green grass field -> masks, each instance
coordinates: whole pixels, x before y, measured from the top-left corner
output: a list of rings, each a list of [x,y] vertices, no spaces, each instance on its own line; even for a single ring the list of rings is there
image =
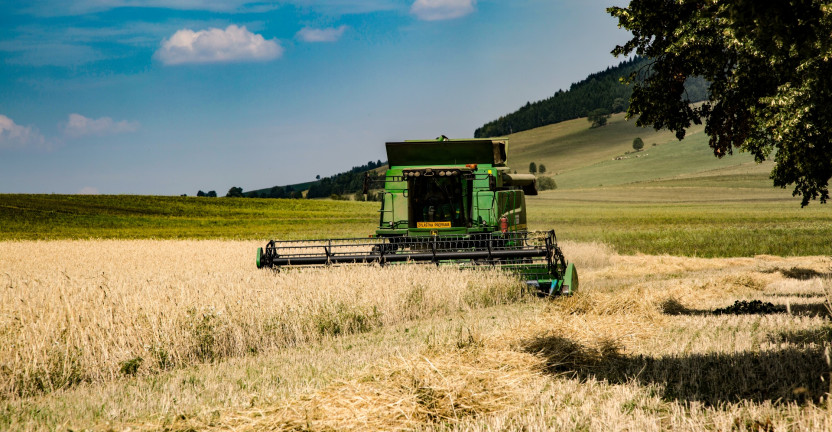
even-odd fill
[[[0,240],[100,238],[127,239],[149,238],[168,239],[196,238],[259,239],[277,238],[290,239],[365,236],[377,220],[377,203],[366,203],[322,200],[252,199],[138,196],[0,195]]]
[[[827,206],[815,204],[803,209],[787,192],[777,189],[753,188],[693,187],[694,180],[679,180],[681,185],[672,187],[637,185],[613,188],[578,189],[550,191],[528,199],[531,229],[540,230],[556,229],[559,239],[606,242],[622,253],[666,254],[688,256],[818,255],[832,255],[832,213]],[[197,239],[218,238],[259,240],[364,237],[374,232],[377,222],[378,203],[319,200],[290,200],[125,196],[0,195],[0,240],[102,238],[127,239],[151,238],[164,239]]]
[[[751,256],[763,254],[787,256],[832,254],[832,214],[828,206],[815,204],[800,209],[799,202],[781,190],[737,189],[706,187],[632,187],[552,191],[528,200],[532,229],[555,229],[559,238],[580,241],[599,241],[613,245],[619,253],[630,254],[637,253],[708,257]]]

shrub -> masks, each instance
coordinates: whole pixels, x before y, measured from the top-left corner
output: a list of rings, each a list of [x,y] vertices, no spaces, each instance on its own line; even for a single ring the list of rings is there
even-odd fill
[[[537,179],[538,189],[542,191],[549,190],[553,190],[558,188],[555,181],[552,177],[542,176]]]

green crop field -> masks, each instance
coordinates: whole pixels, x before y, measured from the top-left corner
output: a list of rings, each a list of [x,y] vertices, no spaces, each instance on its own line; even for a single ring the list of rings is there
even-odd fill
[[[0,195],[0,239],[77,239],[100,238],[127,239],[149,238],[168,239],[205,238],[250,239],[284,238],[288,239],[363,236],[377,219],[377,203],[367,203],[320,200],[259,199],[134,196]]]
[[[798,201],[779,190],[741,189],[690,187],[640,187],[552,191],[528,200],[532,229],[555,229],[559,238],[580,241],[597,241],[612,245],[619,253],[630,254],[637,253],[708,257],[751,256],[765,254],[784,256],[815,255],[832,255],[832,212],[828,206],[816,204],[801,209]]]

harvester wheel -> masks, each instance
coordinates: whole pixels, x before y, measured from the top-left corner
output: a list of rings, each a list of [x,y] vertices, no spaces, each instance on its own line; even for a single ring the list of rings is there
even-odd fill
[[[256,264],[257,268],[260,269],[262,268],[262,264],[263,252],[262,246],[257,249]]]

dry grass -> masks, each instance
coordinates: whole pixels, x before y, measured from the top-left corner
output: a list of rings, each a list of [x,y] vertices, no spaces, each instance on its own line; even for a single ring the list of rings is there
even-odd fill
[[[363,332],[405,321],[520,300],[523,290],[513,278],[498,272],[470,272],[432,267],[350,267],[277,272],[255,270],[253,255],[258,244],[249,242],[192,241],[59,241],[55,242],[0,242],[0,347],[0,393],[2,397],[24,396],[63,389],[82,382],[104,382],[126,375],[144,375],[180,366],[248,355],[345,334]]]
[[[211,426],[240,430],[410,430],[426,424],[453,423],[470,416],[491,413],[521,413],[525,405],[533,401],[535,393],[529,393],[528,389],[540,385],[541,361],[535,356],[514,351],[491,351],[487,356],[470,349],[453,349],[427,357],[421,356],[412,359],[394,358],[376,366],[366,375],[357,380],[341,381],[300,400],[263,410],[250,410],[220,419]],[[191,425],[198,428],[206,426],[198,423]]]

